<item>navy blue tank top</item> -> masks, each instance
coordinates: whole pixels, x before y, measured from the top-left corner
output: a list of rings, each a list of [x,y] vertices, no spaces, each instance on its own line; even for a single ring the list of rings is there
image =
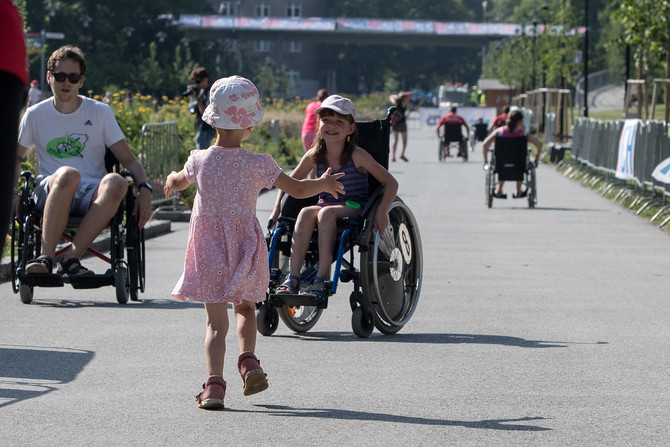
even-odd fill
[[[343,172],[346,174],[338,180],[344,187],[346,193],[343,195],[338,195],[337,200],[330,193],[322,192],[319,196],[319,200],[328,203],[344,203],[348,201],[358,202],[363,208],[368,200],[368,174],[360,172],[356,167],[351,157],[348,162],[338,171],[332,172],[332,174]],[[317,176],[319,177],[328,169],[324,164],[317,165]]]

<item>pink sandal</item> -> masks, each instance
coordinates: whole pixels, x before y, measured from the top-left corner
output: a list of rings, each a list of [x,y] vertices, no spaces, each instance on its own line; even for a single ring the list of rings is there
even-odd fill
[[[257,357],[251,352],[243,352],[238,359],[238,369],[243,381],[244,395],[247,396],[261,392],[268,388],[267,374],[263,370]]]
[[[225,380],[219,376],[210,376],[203,385],[203,392],[199,393],[196,398],[200,408],[207,409],[224,409],[224,401],[226,386]]]

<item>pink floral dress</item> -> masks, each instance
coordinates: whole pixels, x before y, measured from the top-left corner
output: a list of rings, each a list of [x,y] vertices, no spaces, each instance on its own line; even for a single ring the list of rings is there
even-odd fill
[[[212,146],[208,150],[193,150],[184,166],[185,177],[190,182],[197,182],[197,190],[190,222],[188,242],[183,273],[172,293],[177,299],[213,303],[231,302],[238,305],[244,300],[255,302],[263,301],[269,281],[268,252],[262,228],[256,216],[257,197],[263,188],[271,188],[282,170],[269,154],[253,154],[241,148],[227,148]]]

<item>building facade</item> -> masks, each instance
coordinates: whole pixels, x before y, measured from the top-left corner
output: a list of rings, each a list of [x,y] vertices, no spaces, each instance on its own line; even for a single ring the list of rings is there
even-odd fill
[[[322,63],[322,44],[311,42],[307,39],[293,40],[282,37],[274,38],[270,36],[264,39],[238,36],[235,43],[239,50],[257,60],[271,60],[278,67],[282,67],[288,81],[296,95],[305,98],[313,97],[319,89],[324,88],[335,91],[336,87],[333,70],[328,70]],[[212,13],[223,17],[282,18],[297,18],[324,17],[324,0],[309,0],[297,1],[285,0],[243,1],[239,0],[225,1],[208,0],[212,7]]]

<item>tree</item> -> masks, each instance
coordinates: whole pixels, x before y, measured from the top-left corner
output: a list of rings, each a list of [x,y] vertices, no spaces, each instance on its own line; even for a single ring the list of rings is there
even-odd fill
[[[637,71],[637,79],[644,79],[657,68],[664,67],[665,78],[670,78],[670,2],[666,0],[621,0],[621,6],[613,14],[613,19],[621,21],[623,32],[619,40],[621,44],[635,48]],[[666,85],[665,94],[665,101],[666,107],[665,120],[668,121],[668,110],[667,105],[670,101],[670,91]],[[643,96],[638,89],[638,97]]]

